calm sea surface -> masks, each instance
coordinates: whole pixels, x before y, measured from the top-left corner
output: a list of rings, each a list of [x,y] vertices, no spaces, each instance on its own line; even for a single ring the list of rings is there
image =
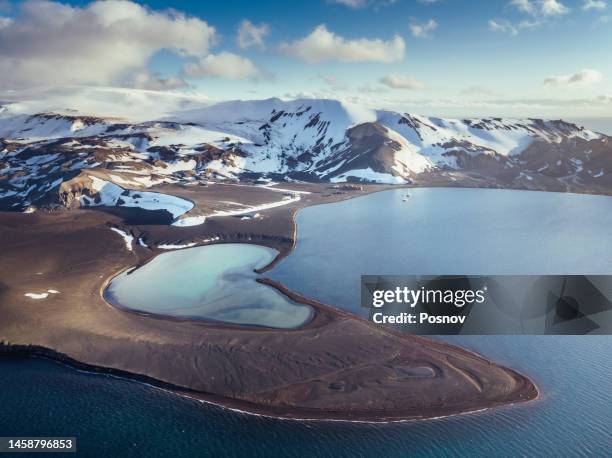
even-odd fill
[[[77,448],[89,456],[262,456],[320,457],[497,456],[610,456],[612,448],[612,336],[459,336],[445,338],[530,375],[542,391],[541,399],[533,403],[445,419],[382,425],[286,421],[246,415],[182,398],[136,382],[80,372],[47,360],[0,359],[0,435],[77,436]],[[298,215],[299,240],[296,251],[269,274],[305,294],[350,310],[358,310],[359,276],[363,273],[481,274],[506,273],[612,273],[612,242],[609,236],[612,219],[612,198],[512,191],[412,189],[407,203],[402,201],[406,191],[389,191],[342,203],[309,208]]]
[[[358,313],[368,313],[360,305],[360,274],[481,275],[612,274],[612,197],[508,190],[434,188],[430,189],[392,190],[338,203],[311,207],[299,212],[297,220],[299,238],[295,251],[275,268],[270,275],[292,289],[330,304]],[[411,196],[404,202],[407,193]]]

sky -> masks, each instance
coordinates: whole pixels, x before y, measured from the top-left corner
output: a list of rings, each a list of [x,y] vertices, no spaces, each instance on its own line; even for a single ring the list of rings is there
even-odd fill
[[[475,116],[612,117],[612,0],[422,0],[196,1],[163,1],[134,2],[122,0],[53,2],[0,0],[0,93],[66,85],[112,86],[203,94],[212,100],[312,97],[335,98],[374,107],[441,116]]]

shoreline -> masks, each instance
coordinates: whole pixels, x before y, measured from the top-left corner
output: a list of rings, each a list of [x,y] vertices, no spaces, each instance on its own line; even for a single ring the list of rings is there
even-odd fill
[[[308,323],[297,328],[280,329],[174,319],[139,313],[129,313],[107,302],[103,296],[105,285],[119,272],[150,260],[163,251],[144,248],[135,244],[132,251],[126,251],[122,241],[108,230],[109,216],[102,212],[92,212],[87,216],[73,211],[57,215],[20,215],[8,219],[14,241],[28,241],[20,229],[22,223],[33,220],[42,223],[26,226],[36,236],[28,246],[33,258],[66,259],[66,247],[70,246],[68,265],[82,266],[93,263],[88,267],[69,268],[68,273],[54,270],[40,277],[20,276],[21,270],[7,272],[30,285],[33,281],[45,282],[48,275],[64,283],[57,288],[65,292],[76,290],[77,296],[56,295],[42,308],[31,308],[32,303],[13,293],[14,304],[0,302],[0,312],[7,313],[7,322],[0,324],[0,342],[20,348],[43,348],[47,355],[56,354],[103,373],[114,372],[129,378],[143,379],[154,385],[162,384],[178,394],[232,409],[278,418],[349,421],[374,423],[442,417],[530,401],[539,398],[538,389],[528,377],[457,346],[415,336],[403,335],[384,329],[349,313],[304,297],[269,279],[256,279],[293,299],[313,306],[316,313]],[[294,234],[291,245],[284,243],[277,257],[261,269],[261,273],[269,270],[292,250],[297,241],[297,210],[312,205],[330,203],[389,189],[405,189],[413,186],[376,186],[365,191],[303,200],[297,205],[269,212],[255,240],[231,237],[236,218],[213,223],[212,231],[221,231],[230,222],[228,236],[215,243],[253,243],[279,249],[276,241],[288,231]],[[427,388],[418,380],[398,379],[392,367],[433,364],[440,376],[427,379]],[[147,230],[157,238],[165,236],[168,227],[129,226],[133,236],[141,236]],[[22,266],[27,264],[28,255],[11,244],[9,236],[5,244]],[[27,326],[28,321],[51,320],[45,328]],[[64,220],[79,222],[69,227],[78,235],[65,234]],[[56,233],[67,238],[67,243],[45,243],[47,238],[58,239]],[[88,289],[88,285],[97,285],[85,301],[77,298]],[[188,364],[202,358],[204,366]],[[60,233],[53,230],[47,222],[57,224]],[[171,233],[184,235],[184,231],[173,228]],[[105,258],[96,257],[95,252],[104,253]],[[16,287],[9,284],[8,294]],[[105,247],[112,242],[113,251]],[[77,248],[83,242],[85,250]],[[268,233],[266,227],[277,232]]]
[[[234,399],[220,397],[216,395],[194,391],[181,386],[176,386],[145,375],[128,372],[107,367],[93,365],[76,360],[66,355],[45,347],[21,345],[13,345],[0,342],[0,357],[14,357],[28,359],[45,359],[55,363],[64,365],[74,370],[101,376],[108,376],[135,383],[139,383],[170,394],[191,400],[215,406],[224,410],[251,416],[262,417],[278,420],[304,422],[331,422],[344,423],[387,424],[436,420],[465,415],[470,415],[490,411],[501,408],[509,408],[538,401],[541,394],[532,380],[512,369],[506,368],[518,377],[525,378],[535,390],[535,393],[527,393],[532,396],[510,402],[501,402],[488,406],[471,409],[446,412],[442,408],[439,413],[415,415],[393,415],[385,416],[381,410],[380,415],[369,416],[374,412],[363,414],[357,413],[349,417],[342,411],[300,411],[289,409],[275,409]],[[434,341],[459,350],[464,348],[442,342]],[[479,358],[486,359],[477,353],[467,350]]]
[[[174,242],[178,243],[188,241],[195,244],[189,247],[206,246],[227,243],[243,243],[260,245],[275,249],[280,253],[267,265],[253,271],[259,274],[266,273],[274,268],[295,249],[298,240],[297,236],[298,230],[296,217],[300,211],[306,208],[337,203],[369,195],[387,191],[405,189],[484,189],[506,191],[542,192],[564,194],[587,195],[607,197],[612,197],[612,191],[606,191],[598,189],[571,188],[564,190],[523,186],[511,187],[502,186],[498,183],[484,185],[479,182],[458,182],[443,180],[445,181],[407,183],[403,184],[365,184],[362,191],[344,191],[343,195],[321,201],[316,201],[311,203],[304,199],[286,207],[281,208],[281,210],[290,210],[291,216],[291,230],[285,240],[278,240],[273,237],[266,237],[259,234],[245,240],[239,237],[230,235],[227,239],[210,242],[193,240],[188,238],[171,240],[164,240],[164,242]],[[153,257],[164,252],[172,251],[149,247]],[[210,216],[211,219],[231,219],[233,216]],[[227,186],[235,186],[248,187],[249,185],[223,184]],[[328,186],[332,183],[321,183],[320,185]],[[193,225],[191,229],[199,227]],[[184,227],[180,229],[189,229],[189,227]],[[435,175],[434,179],[441,178]],[[181,195],[182,198],[190,199]]]
[[[151,386],[190,399],[211,404],[229,410],[246,414],[284,420],[354,422],[379,424],[438,419],[479,412],[536,401],[540,398],[540,391],[532,379],[509,367],[503,367],[518,379],[525,379],[532,388],[527,393],[525,399],[518,399],[513,402],[501,402],[496,405],[470,410],[461,410],[437,416],[424,415],[412,416],[387,417],[380,415],[373,417],[356,415],[359,419],[342,418],[342,412],[309,412],[310,417],[303,417],[299,413],[288,410],[267,409],[261,406],[190,390],[186,387],[169,385],[154,378],[108,368],[91,366],[86,363],[70,359],[64,355],[57,357],[53,356],[54,352],[43,348],[34,350],[34,354],[49,352],[44,357],[65,363],[70,366],[77,368],[81,365],[87,370],[99,374],[109,374]],[[115,276],[127,270],[137,268],[144,264],[128,267],[118,273],[111,275],[100,289],[100,294],[108,306],[123,312],[158,320],[198,324],[204,327],[239,330],[248,329],[252,331],[271,332],[287,332],[320,327],[326,323],[320,311],[325,310],[362,322],[366,325],[376,329],[378,326],[370,321],[346,311],[302,295],[290,289],[278,281],[266,277],[254,279],[256,282],[273,288],[294,302],[312,307],[313,313],[308,322],[295,328],[276,328],[264,326],[244,325],[204,319],[184,318],[129,309],[111,303],[104,294],[106,287]],[[496,363],[477,352],[461,346],[421,336],[410,336],[429,344],[434,343],[443,348],[464,352],[492,364]],[[276,262],[277,257],[262,269],[254,269],[257,273],[269,271]],[[408,336],[400,331],[384,328],[402,339]],[[159,253],[145,262],[149,262],[162,253]],[[337,418],[329,417],[338,414]],[[296,208],[294,215],[300,210]]]

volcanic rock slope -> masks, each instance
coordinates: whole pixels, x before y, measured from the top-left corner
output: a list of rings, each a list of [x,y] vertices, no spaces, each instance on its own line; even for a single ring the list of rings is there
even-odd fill
[[[175,209],[177,216],[191,207],[184,201],[167,202],[168,198],[142,191],[163,183],[204,184],[210,181],[275,180],[315,182],[372,182],[405,184],[426,176],[439,175],[451,180],[465,175],[484,177],[507,187],[521,187],[519,183],[558,183],[561,190],[570,185],[612,190],[612,138],[560,120],[486,118],[482,119],[443,119],[382,110],[371,110],[333,100],[310,99],[288,101],[270,100],[224,102],[182,111],[146,122],[78,114],[70,111],[29,114],[9,103],[0,108],[0,210],[28,211],[46,205],[84,206],[93,205],[124,205],[155,209],[157,204]]]

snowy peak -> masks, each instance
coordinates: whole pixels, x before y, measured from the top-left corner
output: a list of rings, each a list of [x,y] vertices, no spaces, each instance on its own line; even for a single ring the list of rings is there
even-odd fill
[[[38,140],[62,138],[74,136],[89,136],[99,134],[106,130],[111,122],[100,118],[89,116],[75,116],[63,115],[52,113],[44,113],[33,115],[22,114],[10,117],[10,113],[7,109],[6,113],[0,114],[0,138]]]
[[[516,120],[499,118],[467,119],[461,120],[419,116],[382,110],[367,110],[333,100],[300,100],[285,102],[278,99],[260,101],[228,102],[176,115],[176,119],[240,135],[254,144],[250,149],[260,159],[262,155],[266,160],[266,164],[251,164],[253,172],[267,170],[276,165],[274,172],[285,173],[290,169],[315,172],[313,165],[318,161],[331,158],[340,144],[348,140],[347,134],[350,128],[363,123],[375,122],[399,134],[412,149],[427,158],[435,165],[441,167],[457,167],[456,161],[446,155],[448,144],[465,145],[465,152],[493,151],[502,156],[519,155],[537,138],[556,144],[566,138],[598,139],[600,135],[563,121],[545,121],[537,119]]]
[[[10,105],[0,113],[0,208],[16,210],[58,199],[62,183],[69,182],[84,171],[124,190],[141,190],[165,183],[192,185],[214,180],[249,180],[263,178],[334,182],[363,181],[390,183],[422,182],[441,183],[458,180],[469,184],[484,183],[488,186],[543,187],[550,189],[612,188],[612,143],[608,137],[560,120],[486,118],[478,119],[450,119],[422,116],[383,110],[371,110],[333,100],[268,100],[226,102],[175,111],[171,116],[134,122],[91,114],[24,113]],[[81,205],[90,204],[90,200],[78,198]]]
[[[434,167],[431,161],[420,153],[400,134],[377,122],[360,124],[347,129],[347,140],[338,146],[328,159],[317,164],[319,169],[325,170],[321,177],[340,181],[355,171],[359,170],[359,176],[363,178],[369,173],[378,177],[372,181],[379,181],[381,175],[389,175],[395,177],[394,182],[401,182],[407,178],[412,178],[418,174]]]

